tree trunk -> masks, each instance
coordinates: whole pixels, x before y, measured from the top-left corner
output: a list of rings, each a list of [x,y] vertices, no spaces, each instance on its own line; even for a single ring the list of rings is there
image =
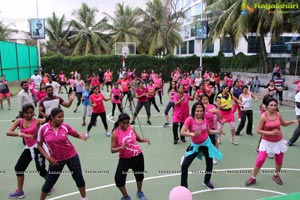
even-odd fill
[[[267,53],[265,45],[264,35],[261,30],[260,35],[260,41],[262,52],[262,54],[264,62],[264,68],[263,73],[268,73],[268,64],[269,66],[268,61]]]

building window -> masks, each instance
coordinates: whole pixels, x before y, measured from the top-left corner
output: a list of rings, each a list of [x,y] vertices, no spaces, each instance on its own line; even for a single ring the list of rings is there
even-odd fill
[[[279,40],[275,42],[274,41],[271,45],[271,53],[291,53],[292,45],[293,44],[286,44],[287,42],[291,42],[298,41],[300,38],[300,37],[287,37],[281,36]]]
[[[190,35],[191,33],[190,37],[195,37],[195,28],[191,28],[190,31]]]
[[[180,53],[179,49],[180,51],[180,46],[177,46],[176,49],[176,54],[179,55]]]
[[[187,54],[187,42],[182,42],[181,45],[181,54]]]
[[[248,39],[248,53],[258,53],[262,52],[261,48],[261,44],[259,38],[260,37],[253,36],[249,36]]]
[[[214,43],[211,44],[211,42],[209,45],[203,46],[203,52],[206,53],[213,53],[214,51]],[[206,40],[207,39],[203,40],[203,44],[204,44]]]
[[[221,44],[221,49],[223,53],[232,53],[231,41],[230,37],[226,37],[222,45]]]
[[[190,40],[192,41],[189,41],[189,54],[194,54],[194,42],[195,44],[194,40]]]
[[[198,16],[196,15],[201,15],[202,11],[202,3],[198,4],[195,6],[195,15]]]

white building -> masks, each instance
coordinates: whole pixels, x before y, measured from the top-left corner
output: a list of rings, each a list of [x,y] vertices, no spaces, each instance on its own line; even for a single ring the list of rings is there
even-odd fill
[[[182,56],[188,56],[195,55],[200,56],[200,40],[196,40],[195,35],[195,16],[201,16],[206,5],[203,5],[201,0],[178,0],[179,4],[177,8],[177,12],[182,9],[184,10],[188,9],[186,13],[186,18],[180,22],[182,25],[181,34],[183,41],[181,45],[175,48],[175,55]],[[273,43],[271,41],[271,37],[266,35],[265,40],[266,48],[269,58],[276,58],[287,59],[291,57],[291,52],[292,44],[286,44],[286,42],[300,41],[300,34],[284,33],[277,42]],[[259,39],[254,35],[248,34],[248,42],[243,38],[241,38],[235,52],[237,54],[241,52],[246,55],[253,55],[261,52],[261,48]],[[223,52],[225,56],[231,56],[233,55],[229,37],[226,37],[225,41],[221,45],[220,39],[215,39],[214,44],[207,47],[203,46],[203,56],[217,56],[219,52]]]

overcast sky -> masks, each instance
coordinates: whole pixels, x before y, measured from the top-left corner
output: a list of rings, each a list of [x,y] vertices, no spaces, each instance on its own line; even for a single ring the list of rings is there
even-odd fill
[[[145,5],[148,0],[2,0],[0,8],[0,20],[7,24],[8,22],[17,25],[10,28],[23,29],[21,30],[29,31],[29,27],[26,19],[37,18],[37,3],[38,7],[39,18],[46,18],[52,15],[53,10],[60,18],[64,14],[66,15],[67,19],[71,19],[71,14],[73,10],[80,8],[81,3],[85,2],[91,7],[96,7],[99,11],[97,15],[97,19],[100,20],[104,16],[102,12],[106,12],[112,15],[116,8],[117,3],[121,3],[124,2],[124,5],[127,5],[133,8],[139,7],[145,10]]]

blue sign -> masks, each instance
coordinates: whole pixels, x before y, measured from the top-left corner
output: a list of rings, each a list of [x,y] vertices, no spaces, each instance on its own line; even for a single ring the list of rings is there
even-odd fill
[[[30,30],[31,38],[34,39],[44,39],[45,37],[45,20],[43,19],[31,19],[30,22]]]
[[[195,25],[195,38],[198,39],[205,39],[207,38],[208,30],[208,22],[206,21],[197,21]]]

